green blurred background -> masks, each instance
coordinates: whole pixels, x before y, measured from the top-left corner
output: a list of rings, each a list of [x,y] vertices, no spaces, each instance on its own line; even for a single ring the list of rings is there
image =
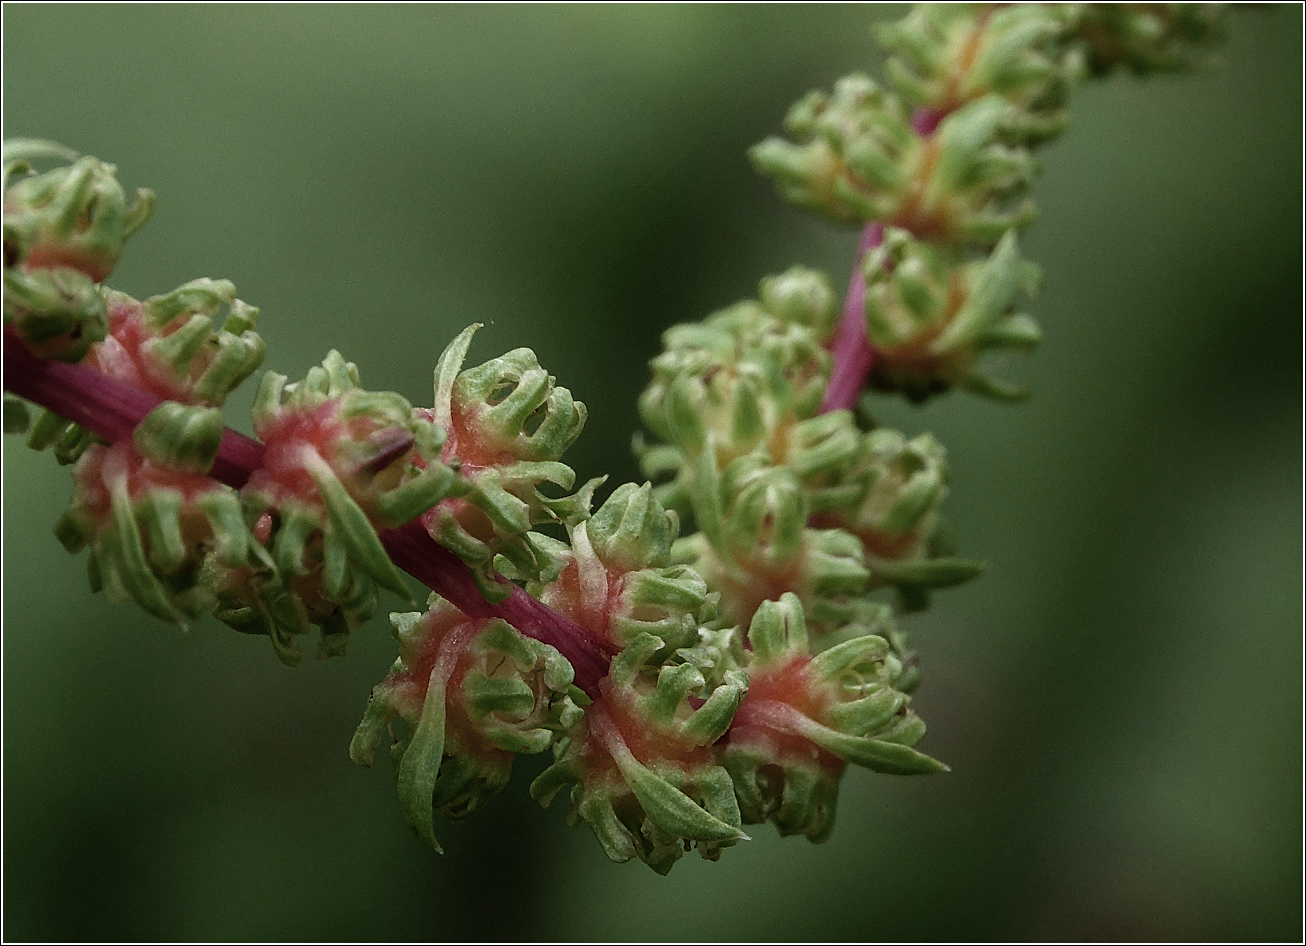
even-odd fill
[[[82,558],[65,555],[50,530],[70,492],[67,472],[9,439],[4,453],[4,934],[8,940],[775,939],[1295,939],[1301,934],[1301,133],[1302,9],[1295,5],[1236,13],[1221,65],[1195,76],[1094,84],[1075,100],[1071,133],[1046,152],[1040,220],[1022,246],[1045,270],[1043,351],[1014,371],[1034,380],[1036,398],[1015,410],[956,395],[918,409],[886,402],[882,417],[912,434],[930,429],[949,447],[955,477],[947,509],[968,553],[990,561],[990,573],[911,621],[926,676],[916,704],[932,728],[923,748],[953,765],[952,774],[913,781],[850,771],[834,838],[820,848],[762,827],[715,865],[687,856],[668,877],[607,861],[588,830],[566,828],[562,801],[541,812],[524,793],[541,760],[522,759],[513,786],[471,823],[443,826],[444,857],[425,851],[402,825],[388,763],[356,770],[345,750],[370,692],[394,656],[383,617],[357,633],[348,659],[282,668],[268,644],[205,619],[184,633],[88,592]],[[791,100],[852,70],[880,68],[868,25],[904,11],[885,7],[37,6],[4,6],[4,134],[52,138],[118,164],[125,182],[157,191],[158,215],[134,240],[112,284],[142,298],[200,276],[229,277],[262,312],[269,367],[298,376],[333,346],[359,364],[365,382],[429,404],[433,360],[461,326],[482,320],[473,357],[529,345],[592,412],[572,459],[582,476],[638,477],[629,449],[637,396],[662,329],[753,294],[758,278],[799,262],[826,268],[842,286],[856,238],[790,210],[746,164],[745,147],[776,131]]]

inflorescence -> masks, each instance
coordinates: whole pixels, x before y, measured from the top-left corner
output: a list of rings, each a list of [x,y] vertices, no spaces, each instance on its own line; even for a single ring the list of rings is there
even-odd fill
[[[514,755],[552,751],[554,761],[529,788],[543,806],[568,789],[572,823],[587,822],[612,860],[639,859],[663,874],[690,848],[713,860],[758,822],[820,842],[832,832],[841,774],[848,763],[891,774],[928,774],[946,766],[915,748],[926,728],[911,706],[920,671],[899,618],[983,570],[957,554],[939,510],[950,479],[944,448],[929,434],[910,436],[875,425],[867,406],[876,392],[922,401],[954,387],[1009,401],[1026,391],[995,373],[998,360],[1036,347],[1040,328],[1021,308],[1035,293],[1039,269],[1021,257],[1015,235],[1035,217],[1027,192],[1039,169],[1031,151],[1066,128],[1068,97],[1084,78],[1123,67],[1140,74],[1187,67],[1220,35],[1221,8],[1207,5],[922,5],[878,35],[892,51],[886,87],[859,73],[801,99],[786,116],[785,134],[754,147],[752,161],[794,205],[864,233],[842,309],[826,275],[800,266],[762,280],[757,297],[667,332],[638,407],[649,434],[635,437],[647,484],[620,484],[595,508],[601,480],[579,483],[562,456],[581,433],[587,410],[523,348],[468,368],[473,324],[438,358],[430,407],[363,387],[358,368],[333,350],[300,381],[267,371],[256,389],[253,441],[223,427],[221,404],[264,360],[256,310],[226,280],[200,279],[140,302],[104,285],[130,236],[149,220],[155,197],[145,190],[128,199],[111,166],[44,141],[10,141],[4,148],[5,428],[73,469],[73,498],[54,531],[69,551],[87,550],[90,587],[176,624],[210,614],[242,633],[268,636],[279,659],[294,666],[314,628],[318,657],[342,655],[354,630],[374,615],[382,587],[409,599],[405,570],[433,589],[425,610],[390,615],[400,655],[370,700],[349,752],[363,766],[386,744],[395,763],[403,817],[435,848],[434,810],[456,819],[475,813],[508,783]]]

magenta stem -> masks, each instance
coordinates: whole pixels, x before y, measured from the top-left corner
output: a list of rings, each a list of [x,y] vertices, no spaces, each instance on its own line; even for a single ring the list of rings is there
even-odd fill
[[[925,108],[918,108],[913,113],[911,119],[911,125],[914,131],[922,138],[931,136],[947,113],[935,109]]]
[[[839,325],[829,346],[834,358],[832,373],[819,413],[853,408],[866,383],[874,364],[875,352],[866,334],[865,317],[865,277],[863,265],[866,254],[882,242],[884,225],[879,222],[871,222],[864,229],[854,261]],[[920,137],[927,138],[933,135],[947,112],[928,108],[918,108],[912,113],[911,126]]]
[[[472,618],[501,618],[525,635],[555,647],[573,665],[576,685],[592,697],[598,696],[598,683],[608,672],[609,655],[601,651],[583,627],[555,611],[514,585],[507,598],[497,604],[486,601],[466,565],[453,553],[434,541],[416,519],[398,528],[379,531],[382,543],[393,562]]]
[[[877,222],[866,225],[854,261],[840,321],[830,347],[834,361],[831,377],[820,409],[820,413],[853,408],[874,363],[874,351],[866,334],[864,301],[865,297],[865,277],[862,271],[865,256],[872,249],[879,246],[883,237],[883,225]]]
[[[496,604],[485,600],[466,565],[455,555],[435,542],[416,520],[396,529],[380,530],[381,541],[394,563],[473,618],[502,618],[523,634],[553,646],[574,666],[576,685],[592,697],[598,696],[598,681],[607,675],[609,656],[600,649],[584,628],[514,586],[507,598]],[[85,365],[49,360],[34,354],[10,325],[4,329],[3,358],[3,388],[80,425],[109,442],[130,440],[139,422],[163,401],[158,398]],[[262,466],[264,446],[258,441],[227,428],[209,476],[235,489],[243,487],[253,471]]]
[[[163,402],[160,398],[110,377],[89,366],[42,358],[30,350],[11,325],[4,328],[3,356],[4,388],[17,395],[81,426],[109,442],[129,441],[141,419]],[[262,465],[263,446],[257,441],[228,428],[224,434],[210,476],[234,488],[242,488],[252,471]]]

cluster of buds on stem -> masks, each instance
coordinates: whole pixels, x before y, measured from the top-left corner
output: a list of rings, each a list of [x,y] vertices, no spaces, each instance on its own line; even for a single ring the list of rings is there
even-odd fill
[[[858,325],[857,344],[876,352],[868,383],[918,401],[956,386],[1008,401],[1024,394],[1023,387],[995,380],[977,364],[990,350],[1029,351],[1041,337],[1035,322],[1011,308],[1032,290],[1033,269],[1019,261],[1013,235],[1035,220],[1035,208],[1026,195],[1040,168],[1031,150],[1057,137],[1067,127],[1069,96],[1088,75],[1104,75],[1119,65],[1141,74],[1182,69],[1202,62],[1202,52],[1222,35],[1223,8],[1217,4],[920,4],[900,22],[880,27],[879,38],[894,53],[886,67],[894,92],[857,73],[838,81],[832,93],[812,92],[792,108],[785,122],[789,138],[769,138],[750,152],[757,169],[774,178],[782,197],[839,224],[889,228],[884,247],[856,266],[845,321]],[[977,293],[979,282],[991,284],[989,293]]]
[[[894,93],[858,73],[797,103],[786,120],[790,138],[763,141],[752,157],[794,203],[836,222],[866,227],[842,311],[828,277],[801,266],[762,280],[757,298],[668,330],[638,408],[651,436],[635,438],[648,483],[620,485],[592,512],[601,478],[580,484],[562,456],[583,430],[587,410],[523,348],[465,368],[477,324],[460,333],[436,362],[431,407],[361,387],[358,368],[333,350],[298,383],[267,371],[253,400],[254,441],[224,427],[221,404],[264,360],[257,313],[225,280],[199,279],[140,302],[104,285],[127,240],[151,214],[149,191],[128,199],[110,166],[45,142],[17,141],[4,152],[5,428],[73,466],[74,496],[55,533],[72,552],[88,548],[91,587],[176,624],[210,613],[239,631],[266,636],[287,665],[301,660],[297,638],[318,627],[320,657],[339,655],[386,590],[411,601],[405,570],[433,589],[426,611],[390,615],[400,655],[370,701],[349,751],[365,766],[388,735],[403,815],[422,840],[437,848],[434,812],[461,819],[483,808],[508,783],[515,754],[553,753],[530,793],[544,805],[569,788],[572,823],[586,822],[613,861],[639,859],[664,874],[690,849],[713,861],[761,821],[817,842],[829,837],[847,764],[889,774],[930,774],[946,767],[915,748],[926,732],[910,701],[922,674],[899,620],[983,569],[957,554],[940,509],[950,478],[944,450],[932,436],[881,429],[858,400],[878,390],[921,401],[954,387],[1010,401],[1025,392],[991,374],[990,356],[1033,349],[1040,329],[1016,307],[1032,295],[1039,271],[1018,254],[1014,232],[1032,219],[1033,148],[1065,128],[1068,95],[1086,74],[1178,68],[1218,33],[1219,11],[1070,5],[924,5],[880,35],[897,54],[888,69]],[[64,165],[37,175],[30,164],[53,159]]]

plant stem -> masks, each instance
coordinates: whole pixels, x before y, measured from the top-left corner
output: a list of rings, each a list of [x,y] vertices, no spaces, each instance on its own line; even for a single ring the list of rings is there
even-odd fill
[[[852,409],[864,386],[874,362],[874,351],[866,334],[864,305],[865,293],[865,279],[862,269],[864,258],[870,250],[880,245],[883,237],[883,224],[873,221],[864,230],[853,264],[840,322],[830,345],[834,360],[831,377],[820,409],[821,413],[842,409]]]
[[[492,604],[480,593],[466,565],[451,552],[436,543],[415,520],[399,528],[379,530],[379,537],[394,563],[473,618],[502,618],[522,633],[555,647],[574,666],[576,685],[592,697],[598,694],[598,681],[606,675],[609,659],[582,626],[549,608],[515,585],[505,600]],[[76,423],[109,442],[130,440],[138,423],[163,400],[84,365],[46,359],[34,354],[11,327],[4,328],[3,359],[4,389]],[[261,443],[227,427],[209,476],[238,490],[262,464],[264,448]]]
[[[874,365],[875,351],[866,335],[864,306],[865,294],[865,275],[862,270],[866,254],[883,241],[884,224],[872,221],[865,228],[855,256],[839,325],[829,346],[834,357],[832,373],[819,413],[854,407]],[[932,137],[948,111],[929,108],[916,108],[911,117],[911,128],[922,138]]]

